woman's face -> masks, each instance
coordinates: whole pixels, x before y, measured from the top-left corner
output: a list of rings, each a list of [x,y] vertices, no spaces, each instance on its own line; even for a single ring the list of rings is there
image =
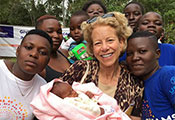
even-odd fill
[[[158,50],[158,49],[155,48],[154,44],[152,44],[151,40],[147,37],[138,37],[136,38],[130,39],[128,42],[127,51],[126,49],[127,55],[127,59],[126,57],[127,64],[128,64],[131,71],[135,76],[140,77],[144,80],[151,76],[155,71],[155,70],[158,66],[158,59],[160,54]]]
[[[149,12],[147,13],[140,19],[138,27],[138,31],[146,31],[146,30],[156,35],[157,38],[161,38],[160,37],[163,31],[163,22],[161,16],[157,13],[153,12]]]
[[[142,15],[142,12],[140,6],[136,4],[129,4],[124,10],[125,17],[128,19],[128,23],[129,25],[132,29],[136,27],[138,21]]]
[[[94,17],[95,16],[100,16],[104,15],[104,11],[102,7],[98,4],[93,4],[89,6],[86,12],[87,12],[90,18]]]
[[[46,19],[46,21],[45,19],[39,28],[40,29],[48,33],[51,38],[52,38],[53,42],[53,50],[54,50],[56,51],[60,46],[63,39],[62,31],[61,26],[58,21],[59,20],[53,19]]]
[[[101,66],[109,67],[114,65],[118,61],[120,54],[120,53],[122,49],[123,43],[122,39],[120,42],[118,36],[116,35],[116,31],[113,27],[106,25],[97,25],[93,30],[91,36],[93,43],[93,53],[96,58],[100,63]]]
[[[51,48],[50,44],[47,39],[38,35],[33,34],[31,35],[26,36],[24,40],[21,44],[17,49],[16,56],[17,54],[17,62],[20,67],[20,69],[21,71],[29,74],[33,74],[40,73],[45,67],[48,63],[49,61],[49,57],[51,52]]]

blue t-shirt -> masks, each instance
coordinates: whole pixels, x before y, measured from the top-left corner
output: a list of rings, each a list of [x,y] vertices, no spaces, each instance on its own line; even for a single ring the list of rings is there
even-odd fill
[[[161,54],[160,52],[159,65],[162,66],[169,65],[173,65],[174,67],[175,63],[175,45],[163,43],[162,44],[160,43],[158,44]],[[120,57],[119,61],[122,62],[120,61],[126,60],[126,51],[122,57]]]
[[[175,65],[175,45],[163,43],[164,44],[159,43],[158,45],[159,45],[160,50],[161,54],[160,52],[159,64],[160,66],[171,65]]]
[[[148,120],[146,119],[153,120],[173,120],[174,117],[175,119],[175,66],[164,66],[155,72],[151,77],[144,81],[144,98],[142,106],[142,116],[143,120]]]

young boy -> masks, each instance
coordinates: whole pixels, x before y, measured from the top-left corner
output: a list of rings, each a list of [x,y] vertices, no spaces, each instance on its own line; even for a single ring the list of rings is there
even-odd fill
[[[137,32],[133,34],[128,38],[127,55],[127,63],[129,67],[132,74],[144,81],[144,98],[142,106],[142,114],[143,120],[150,119],[158,120],[169,119],[173,119],[175,115],[175,66],[168,66],[160,67],[159,64],[158,60],[160,56],[160,50],[158,46],[158,42],[156,36],[153,34],[149,32],[145,31],[140,31],[142,32]]]
[[[157,37],[157,41],[162,38],[162,34],[164,33],[163,23],[164,23],[161,15],[155,12],[148,12],[146,13],[142,16],[138,22],[138,31],[148,31],[152,33]],[[159,64],[160,66],[171,65],[175,65],[175,45],[163,43],[159,43],[158,46],[161,51],[161,54],[159,60]]]
[[[32,110],[30,106],[30,103],[35,96],[39,93],[40,86],[44,85],[46,82],[43,78],[38,75],[45,67],[48,64],[51,52],[52,47],[53,45],[52,40],[48,34],[43,31],[39,30],[31,30],[26,34],[21,43],[18,47],[16,53],[16,62],[14,63],[10,61],[4,60],[0,60],[0,74],[1,78],[0,83],[0,119],[5,120],[32,120],[34,117],[33,113],[32,115]]]
[[[74,82],[72,88],[69,84],[58,79],[56,79],[51,82],[41,87],[41,90],[37,97],[31,102],[31,105],[34,110],[34,114],[36,115],[38,119],[46,120],[51,119],[63,119],[63,118],[67,120],[102,120],[107,119],[112,120],[110,119],[123,120],[129,120],[128,116],[121,111],[115,99],[103,93],[102,92],[101,90],[96,87],[94,83],[90,83],[82,84],[75,82]]]
[[[76,41],[71,43],[69,48],[68,50],[68,54],[69,54],[68,58],[71,64],[72,64],[77,60],[84,59],[88,58],[88,56],[86,52],[84,53],[82,52],[86,51],[86,42],[83,37],[83,34],[81,28],[81,24],[82,22],[88,20],[86,19],[90,19],[89,18],[88,14],[84,11],[78,11],[73,14],[72,15],[70,19],[70,36],[74,39],[72,40]]]

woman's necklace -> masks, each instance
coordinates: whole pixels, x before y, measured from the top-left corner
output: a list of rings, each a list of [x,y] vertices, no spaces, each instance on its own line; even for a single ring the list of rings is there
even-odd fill
[[[20,87],[20,86],[17,79],[15,79],[16,83],[17,86],[19,90],[21,95],[24,97],[26,94],[23,93],[21,88]],[[14,64],[12,68],[12,72],[15,76],[15,71],[14,73],[15,69],[14,71]],[[33,82],[31,88],[29,92],[30,93],[32,91],[33,87],[34,81]]]
[[[22,90],[21,90],[19,85],[17,79],[15,79],[16,81],[16,83],[21,95],[24,96],[25,96],[22,92]]]

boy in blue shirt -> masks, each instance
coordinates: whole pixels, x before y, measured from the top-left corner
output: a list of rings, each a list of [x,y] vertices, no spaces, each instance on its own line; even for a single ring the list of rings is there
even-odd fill
[[[139,19],[137,27],[137,31],[148,31],[152,33],[156,36],[158,41],[162,38],[162,35],[164,31],[163,28],[163,20],[161,15],[155,12],[148,12],[146,13]],[[171,65],[175,65],[175,45],[164,43],[158,43],[158,46],[161,51],[161,54],[159,58],[159,64],[160,66]],[[120,59],[120,61],[125,60],[126,58],[126,54],[124,54]]]
[[[159,50],[157,39],[155,35],[149,32],[145,31],[140,31],[142,32],[137,32],[132,34],[128,39],[128,43],[127,50],[126,49],[127,56],[126,60],[130,70],[132,74],[144,81],[144,95],[142,107],[142,119],[145,120],[162,120],[167,119],[171,120],[171,119],[175,118],[175,66],[166,66],[160,67],[159,64],[158,60],[160,56],[160,48]]]

